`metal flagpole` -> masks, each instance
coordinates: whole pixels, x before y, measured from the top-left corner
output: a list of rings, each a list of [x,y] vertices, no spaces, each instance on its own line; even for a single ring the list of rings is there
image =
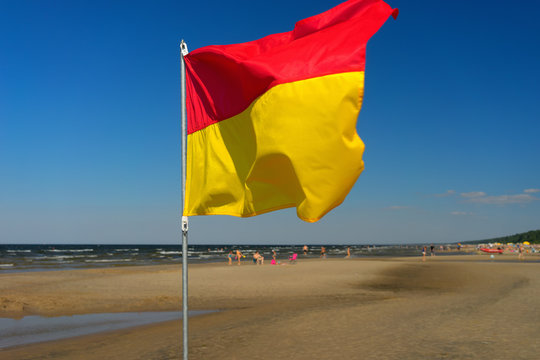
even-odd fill
[[[183,359],[188,360],[188,216],[182,216],[182,221],[181,225],[182,231],[182,305],[183,327]],[[182,39],[180,46],[181,55],[180,59],[181,67],[181,129],[182,133],[181,146],[182,168],[182,210],[184,206],[186,182],[186,166],[187,148],[186,144],[187,138],[187,133],[186,129],[187,125],[186,98],[186,81],[184,56],[188,54],[187,44]]]

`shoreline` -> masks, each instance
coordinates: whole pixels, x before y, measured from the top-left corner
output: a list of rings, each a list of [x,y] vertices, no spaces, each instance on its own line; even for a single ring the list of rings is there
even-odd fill
[[[182,263],[181,248],[177,245],[113,245],[67,244],[15,245],[0,245],[0,274],[26,272],[108,268],[156,265],[177,265]],[[286,261],[288,257],[295,253],[299,253],[301,258],[305,258],[302,247],[297,245],[226,245],[192,245],[189,250],[190,264],[220,262],[227,260],[228,251],[238,249],[249,258],[256,251],[258,251],[269,260],[275,250],[280,261]],[[343,258],[349,253],[355,258],[370,259],[404,257],[415,257],[421,255],[421,247],[417,245],[381,245],[377,246],[359,245],[335,245],[327,246],[326,251],[329,258]],[[476,247],[467,245],[458,250],[455,246],[443,245],[434,246],[435,253],[439,256],[477,254]],[[307,258],[315,259],[319,258],[321,247],[312,244]],[[532,252],[537,253],[538,249],[531,247],[525,249],[525,253]],[[505,247],[510,257],[513,249]]]
[[[0,245],[0,273],[8,273],[41,270],[66,270],[104,268],[143,265],[180,264],[182,260],[180,245],[131,245],[49,244],[11,245]],[[276,250],[279,258],[286,259],[294,253],[303,253],[301,246],[293,245],[192,245],[189,249],[190,264],[213,262],[220,262],[227,259],[228,251],[233,250],[239,250],[249,257],[257,250],[264,256],[270,258]],[[383,256],[388,257],[416,256],[420,254],[419,246],[407,245],[383,245],[377,246],[355,245],[331,245],[326,248],[328,257],[344,257],[350,251],[352,256],[366,258]],[[444,255],[461,253],[455,248],[441,245],[436,251],[443,251]],[[312,245],[308,257],[313,258],[319,258],[321,247]],[[464,247],[461,252],[465,252],[470,249]]]
[[[267,359],[295,354],[294,359],[328,358],[409,359],[447,355],[452,358],[525,358],[540,349],[518,334],[536,333],[539,329],[537,318],[531,316],[540,304],[540,270],[534,262],[496,262],[482,255],[434,257],[423,263],[420,257],[402,258],[300,259],[296,265],[274,266],[256,266],[247,261],[241,266],[229,266],[224,263],[190,264],[189,281],[190,310],[220,310],[190,319],[190,359]],[[16,318],[27,315],[53,316],[107,312],[145,311],[175,311],[181,308],[181,270],[179,265],[158,265],[82,270],[0,274],[0,316]],[[181,321],[171,321],[150,325],[0,350],[1,359],[178,359],[181,353]],[[497,350],[481,343],[508,345],[508,350]],[[394,339],[392,349],[388,349],[388,338]],[[515,356],[516,343],[523,355]],[[324,343],[324,351],[315,344]]]
[[[23,273],[33,273],[67,271],[92,270],[115,269],[125,269],[143,267],[166,266],[177,266],[181,267],[182,261],[173,263],[155,264],[116,264],[108,266],[67,267],[59,267],[53,268],[49,267],[37,268],[13,268],[7,267],[0,269],[0,275],[16,274]],[[484,253],[477,251],[468,250],[461,252],[454,251],[436,252],[436,258],[439,258],[467,260],[482,261],[489,258],[491,254]],[[370,255],[357,255],[353,254],[348,260],[395,260],[404,259],[411,260],[421,258],[421,255],[416,254],[412,255],[400,255],[398,256],[390,254]],[[519,260],[517,253],[510,253],[506,252],[501,254],[493,254],[495,260],[500,260],[522,262],[540,262],[540,253],[531,253],[525,254],[524,260]],[[199,259],[189,260],[189,266],[200,266],[208,264],[226,264],[227,260],[224,255],[223,258],[217,259],[203,260]],[[319,256],[315,256],[311,255],[306,258],[299,254],[299,260],[306,261],[321,260]],[[343,255],[331,255],[325,260],[337,260],[346,259]],[[288,259],[284,257],[277,260],[287,263]],[[427,254],[426,259],[431,258]],[[247,258],[242,261],[248,262]]]

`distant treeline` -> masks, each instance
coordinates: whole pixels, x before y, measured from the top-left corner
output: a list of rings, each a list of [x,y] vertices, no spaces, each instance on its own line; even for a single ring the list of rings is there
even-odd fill
[[[540,243],[540,230],[535,230],[531,231],[502,237],[482,240],[478,240],[465,242],[462,243],[472,244],[483,243],[522,243],[526,241],[532,244],[535,243]]]

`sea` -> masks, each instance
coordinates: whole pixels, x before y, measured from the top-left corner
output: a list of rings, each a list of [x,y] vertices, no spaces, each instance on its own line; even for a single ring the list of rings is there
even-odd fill
[[[169,264],[182,264],[182,250],[181,245],[72,245],[61,244],[31,245],[13,244],[11,245],[0,245],[0,273],[13,272],[77,269],[129,266]],[[229,251],[239,249],[249,260],[254,252],[258,251],[267,259],[272,258],[272,250],[276,251],[278,260],[286,260],[294,253],[302,254],[303,245],[189,245],[188,250],[188,263],[215,262],[226,262]],[[421,256],[421,245],[350,245],[351,257],[411,256]],[[346,257],[348,245],[331,245],[326,247],[327,257]],[[309,246],[307,257],[318,258],[320,254],[321,246]]]

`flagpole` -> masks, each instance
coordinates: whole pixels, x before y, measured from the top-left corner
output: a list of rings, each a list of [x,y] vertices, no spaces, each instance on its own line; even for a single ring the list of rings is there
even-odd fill
[[[183,328],[183,359],[188,360],[188,216],[182,216],[182,221],[181,225],[182,231],[182,306]],[[186,97],[186,76],[184,56],[188,54],[187,44],[182,39],[180,46],[181,57],[180,61],[181,65],[181,133],[182,138],[181,143],[182,173],[182,208],[183,210],[185,198],[186,180],[187,134],[186,128],[187,124]]]

